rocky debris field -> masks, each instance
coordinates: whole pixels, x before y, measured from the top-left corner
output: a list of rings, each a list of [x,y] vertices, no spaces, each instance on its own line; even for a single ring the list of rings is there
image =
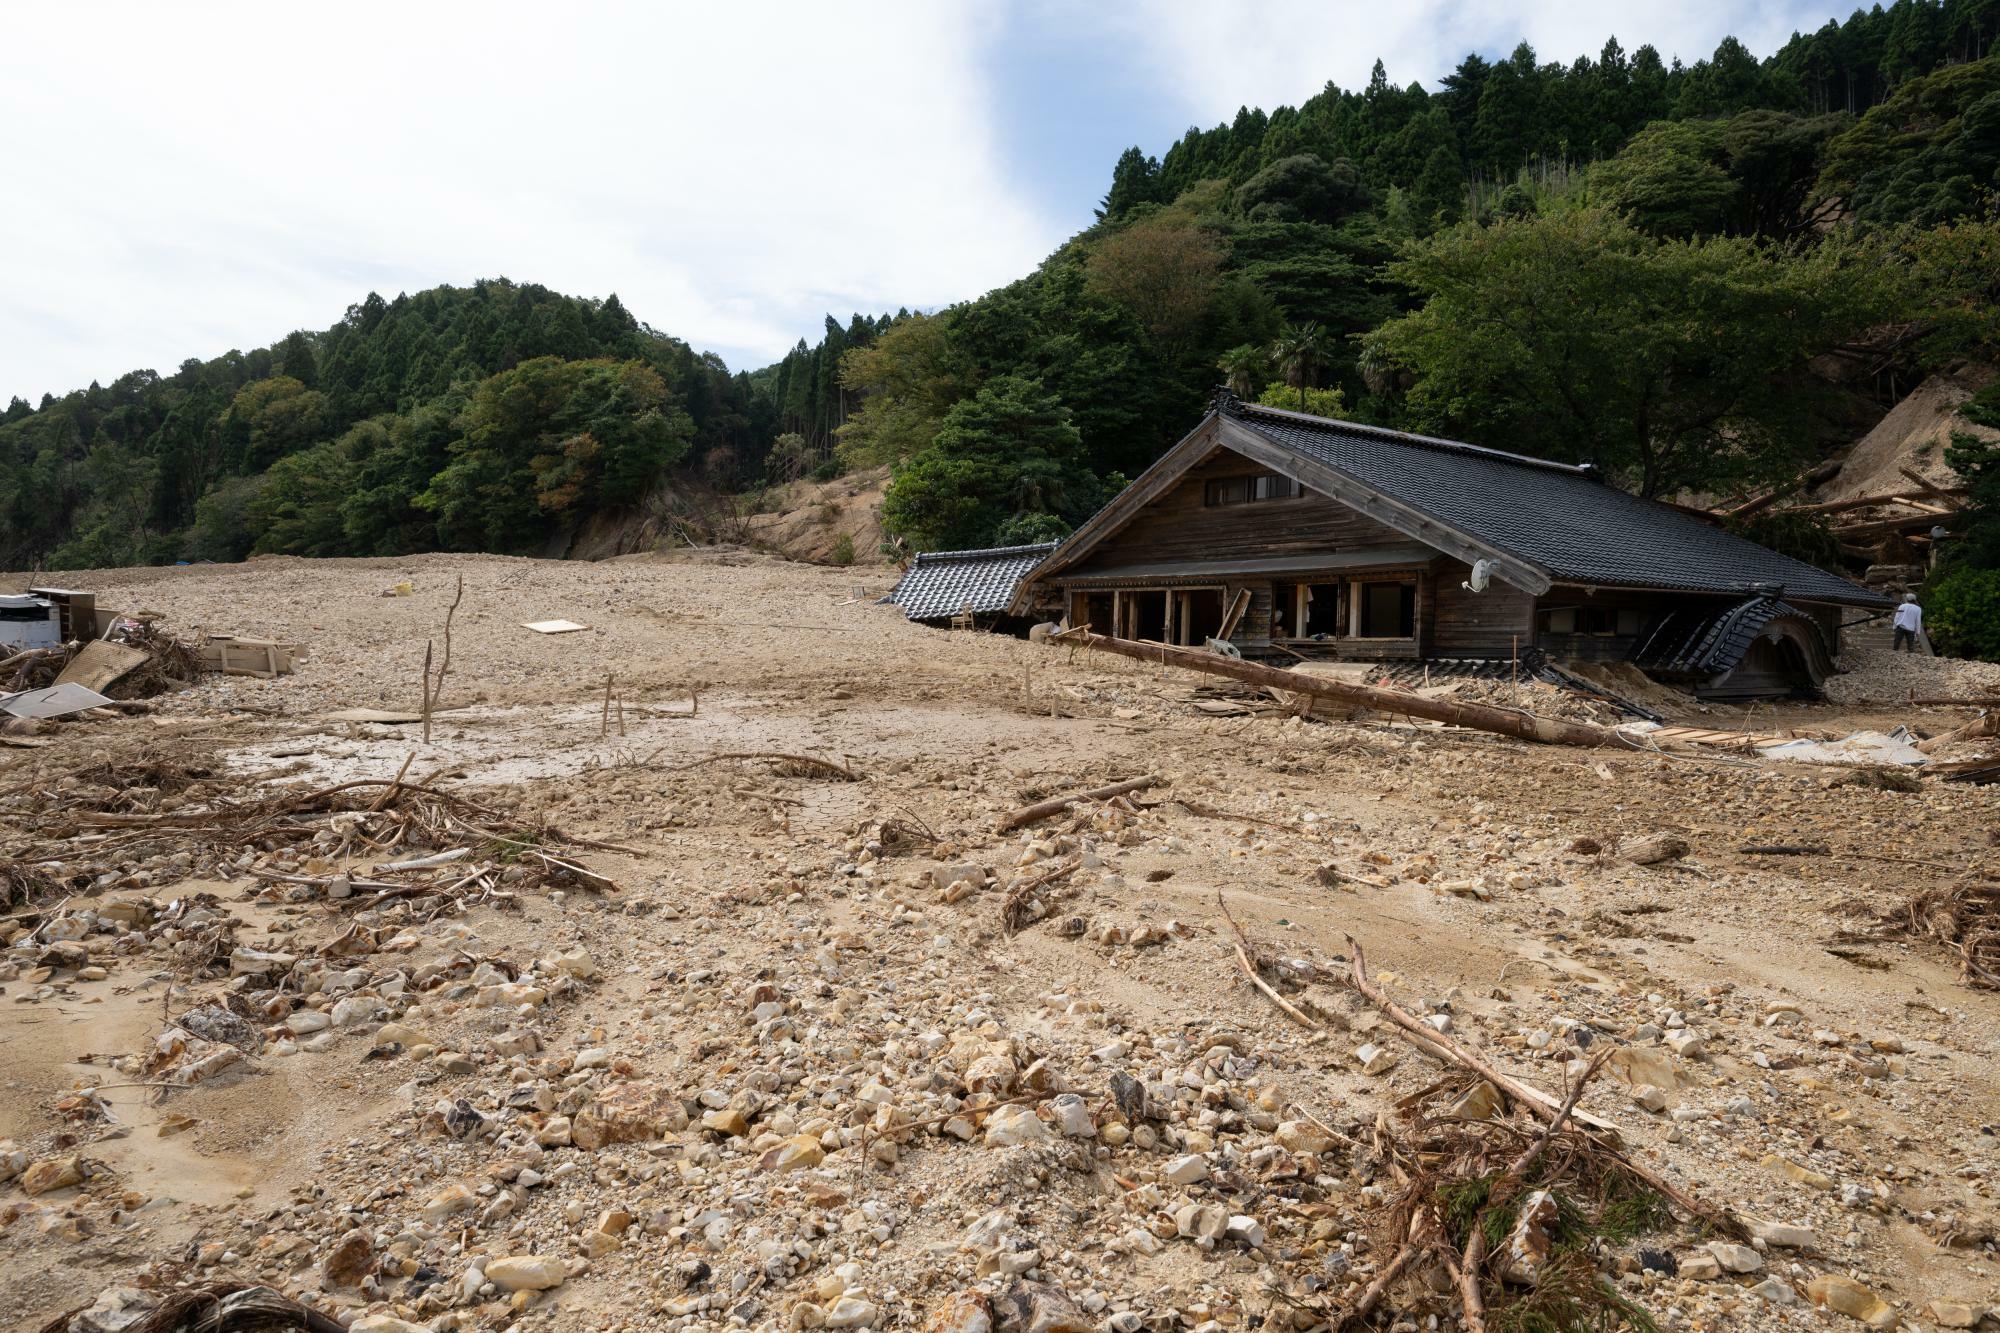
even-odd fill
[[[306,645],[296,676],[205,679],[144,714],[70,722],[0,757],[0,1221],[0,1292],[18,1328],[175,1329],[224,1300],[306,1312],[359,1333],[471,1329],[1302,1330],[1323,1327],[1993,1328],[2000,1315],[2000,994],[1968,984],[1956,949],[1910,917],[1919,893],[1988,894],[2000,879],[2000,789],[1707,752],[1575,751],[1389,719],[1313,721],[1185,674],[1008,639],[925,630],[851,592],[857,574],[756,560],[577,563],[430,557],[65,574],[128,612]],[[1836,734],[1887,716],[1806,705],[1701,711],[1702,726]],[[466,589],[430,743],[407,715],[460,573]],[[1010,810],[1141,775],[1155,784],[998,833]],[[1908,708],[1894,718],[1928,735],[1966,722],[1965,709]],[[589,628],[545,637],[519,625],[559,616]]]

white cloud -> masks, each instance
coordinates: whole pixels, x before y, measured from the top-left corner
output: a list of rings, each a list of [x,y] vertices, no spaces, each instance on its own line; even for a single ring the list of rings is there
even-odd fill
[[[1420,82],[1430,88],[1472,50],[1507,52],[1525,38],[1544,62],[1597,54],[1608,36],[1616,35],[1628,53],[1650,42],[1668,62],[1678,55],[1687,65],[1709,56],[1723,36],[1734,34],[1760,58],[1773,52],[1797,28],[1817,28],[1829,10],[1803,0],[1749,6],[1741,0],[1634,0],[1610,5],[1598,0],[1290,0],[1146,0],[1117,12],[1095,10],[1110,36],[1128,42],[1154,69],[1163,95],[1175,95],[1193,122],[1204,128],[1231,118],[1238,106],[1296,105],[1321,90],[1329,79],[1350,90],[1363,88],[1379,55],[1393,84]]]
[[[293,327],[326,327],[370,288],[386,293],[503,274],[582,295],[617,293],[640,319],[755,365],[817,330],[821,313],[948,302],[1009,280],[1033,266],[1066,230],[1019,202],[999,166],[981,57],[990,26],[985,13],[918,0],[842,5],[432,4],[49,4],[6,6],[0,21],[9,74],[0,83],[0,156],[11,189],[0,215],[0,393],[29,396],[272,341]]]

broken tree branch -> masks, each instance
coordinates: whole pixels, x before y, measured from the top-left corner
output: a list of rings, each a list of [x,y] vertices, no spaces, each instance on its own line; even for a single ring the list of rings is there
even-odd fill
[[[1011,811],[1000,819],[996,830],[1005,833],[1059,814],[1080,802],[1089,801],[1102,801],[1157,785],[1161,779],[1155,776],[1145,776],[1043,801]]]
[[[1235,952],[1244,973],[1253,985],[1268,998],[1289,1018],[1308,1029],[1317,1029],[1321,1026],[1307,1014],[1281,996],[1258,975],[1246,936],[1227,906],[1222,891],[1217,889],[1218,906],[1236,934]]]
[[[1364,950],[1351,935],[1346,937],[1353,955],[1348,984],[1371,1002],[1416,1044],[1484,1078],[1539,1118],[1549,1122],[1561,1109],[1553,1097],[1506,1074],[1441,1033],[1427,1027],[1389,999],[1368,977]],[[1737,1238],[1748,1237],[1748,1228],[1730,1209],[1698,1199],[1679,1186],[1629,1158],[1614,1146],[1621,1138],[1615,1124],[1575,1110],[1570,1117],[1603,1137],[1591,1137],[1592,1144],[1615,1159],[1618,1165],[1688,1215],[1706,1222],[1724,1234]]]

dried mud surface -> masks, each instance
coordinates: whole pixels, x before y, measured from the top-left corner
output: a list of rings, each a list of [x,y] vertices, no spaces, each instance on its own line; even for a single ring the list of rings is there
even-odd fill
[[[433,556],[63,574],[106,606],[308,647],[296,676],[208,679],[143,716],[65,725],[41,750],[0,749],[0,790],[24,801],[85,765],[197,762],[250,792],[417,776],[625,851],[579,852],[618,892],[535,890],[423,919],[391,903],[358,995],[401,1024],[395,1050],[343,1020],[317,1050],[273,1024],[260,1049],[215,1078],[162,1092],[117,1066],[149,1051],[170,1017],[247,982],[180,971],[138,936],[88,935],[100,980],[18,966],[0,984],[0,1131],[24,1164],[77,1155],[87,1178],[41,1194],[0,1173],[0,1303],[24,1329],[122,1287],[139,1309],[177,1281],[260,1280],[363,1327],[604,1329],[980,1326],[962,1291],[1035,1296],[1019,1328],[1310,1328],[1385,1261],[1369,1127],[1446,1074],[1337,983],[1354,936],[1391,994],[1508,1070],[1560,1095],[1569,1063],[1602,1040],[1643,1048],[1672,1085],[1659,1112],[1607,1077],[1579,1105],[1619,1125],[1636,1160],[1759,1221],[1810,1230],[1810,1244],[1758,1242],[1756,1271],[1710,1278],[1639,1272],[1641,1249],[1699,1258],[1708,1239],[1682,1225],[1601,1247],[1598,1266],[1667,1328],[1860,1327],[1809,1299],[1816,1277],[1847,1274],[1917,1328],[2000,1305],[2000,995],[1964,987],[1946,950],[1885,928],[1912,892],[2000,869],[2000,786],[1890,790],[1741,756],[1574,751],[1387,721],[1315,723],[1275,710],[1217,717],[1194,676],[997,637],[929,631],[874,603],[892,576],[738,556],[573,563]],[[353,925],[352,903],[256,894],[248,871],[192,880],[148,862],[67,906],[212,895],[256,948],[311,955]],[[1969,712],[1869,705],[1691,709],[1682,721],[1765,732],[1959,724]],[[466,586],[431,744],[409,726],[328,720],[338,709],[410,710],[460,574]],[[1001,836],[995,818],[1023,802],[1149,773],[1163,779],[1133,810],[1098,809]],[[423,991],[388,974],[462,956],[517,970],[528,1001],[495,1009],[466,985]],[[1220,896],[1320,1026],[1292,1023],[1242,978]],[[581,1147],[576,1129],[636,1088],[667,1110],[631,1140]],[[558,1259],[559,1285],[517,1296],[493,1276],[522,1255]],[[1615,855],[1621,842],[1668,832],[1688,854],[1648,866]],[[1032,922],[1008,929],[1009,887],[1055,871]],[[860,776],[836,781],[738,752],[820,755]],[[1454,1308],[1440,1296],[1392,1300],[1412,1330]],[[917,844],[871,849],[889,818],[926,831]],[[1021,1096],[1041,1125],[1007,1127],[993,1096]],[[1144,1117],[1106,1090],[1123,1074],[1147,1089]],[[340,1244],[368,1252],[360,1280],[328,1260]],[[108,1116],[57,1107],[91,1084]],[[590,628],[547,637],[519,626],[555,617]],[[1300,1139],[1312,1116],[1358,1141]],[[1813,844],[1825,855],[1744,854],[1766,844]],[[331,986],[270,1011],[328,1009]],[[1227,1234],[1199,1235],[1208,1204],[1229,1215]],[[1368,1073],[1354,1051],[1372,1044],[1397,1056]],[[472,1131],[443,1111],[461,1099],[482,1117]],[[946,889],[970,865],[992,882]]]

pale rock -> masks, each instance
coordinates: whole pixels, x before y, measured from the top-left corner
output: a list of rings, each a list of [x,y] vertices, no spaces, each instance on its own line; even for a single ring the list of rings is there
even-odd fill
[[[157,1297],[133,1287],[112,1287],[102,1292],[88,1309],[78,1313],[66,1327],[77,1333],[121,1333],[144,1319],[158,1304]]]
[[[1470,1088],[1447,1107],[1444,1113],[1446,1117],[1473,1120],[1491,1119],[1499,1112],[1503,1104],[1500,1092],[1492,1083],[1482,1080]]]
[[[303,1010],[287,1016],[284,1026],[293,1036],[304,1036],[323,1031],[331,1025],[332,1020],[327,1013],[310,1010]]]
[[[824,1326],[830,1328],[863,1328],[872,1326],[879,1316],[878,1308],[866,1299],[853,1295],[842,1295],[825,1311]]]
[[[1706,1247],[1724,1270],[1733,1273],[1749,1273],[1761,1270],[1764,1264],[1762,1256],[1754,1249],[1748,1246],[1724,1242],[1712,1242]]]
[[[601,975],[599,967],[585,950],[577,948],[554,957],[551,970],[578,980],[594,980]]]
[[[511,1292],[547,1290],[561,1285],[568,1277],[567,1263],[558,1256],[523,1255],[488,1259],[484,1268],[487,1280],[503,1290]]]
[[[1209,1204],[1187,1203],[1175,1211],[1174,1218],[1177,1233],[1184,1238],[1213,1241],[1222,1239],[1227,1233],[1230,1217],[1226,1210],[1219,1206]]]
[[[1781,1223],[1760,1222],[1752,1225],[1753,1235],[1767,1245],[1782,1248],[1808,1249],[1817,1247],[1818,1241],[1813,1231],[1806,1227]]]
[[[332,1005],[331,1020],[335,1027],[344,1028],[379,1022],[386,1013],[387,1007],[381,999],[371,996],[346,996]]]
[[[1049,1106],[1054,1116],[1058,1133],[1065,1137],[1080,1138],[1094,1138],[1097,1130],[1088,1106],[1080,1095],[1065,1092],[1050,1101]]]
[[[824,1159],[824,1150],[818,1138],[809,1134],[799,1134],[787,1138],[763,1152],[759,1163],[760,1169],[781,1173],[811,1168],[819,1165]]]
[[[1334,1149],[1336,1141],[1322,1129],[1307,1120],[1287,1120],[1277,1126],[1275,1136],[1279,1144],[1291,1152],[1303,1154],[1322,1154]]]
[[[1712,1280],[1720,1277],[1723,1271],[1720,1263],[1713,1254],[1698,1251],[1680,1259],[1677,1264],[1679,1277],[1697,1280]]]
[[[1814,1277],[1808,1284],[1808,1294],[1814,1303],[1879,1329],[1893,1328],[1901,1321],[1897,1311],[1864,1285],[1843,1275],[1828,1273]]]
[[[1163,1180],[1176,1185],[1191,1185],[1207,1180],[1210,1174],[1209,1164],[1205,1158],[1198,1154],[1189,1154],[1171,1160],[1162,1167],[1160,1174]]]
[[[420,1211],[426,1222],[435,1225],[458,1213],[476,1206],[478,1202],[478,1196],[462,1182],[452,1181],[423,1204]]]
[[[1008,1147],[1047,1141],[1052,1137],[1047,1127],[1035,1114],[1031,1107],[1021,1105],[1009,1105],[996,1108],[987,1119],[984,1135],[984,1144],[989,1147]]]
[[[1253,1215],[1237,1214],[1228,1217],[1225,1233],[1228,1239],[1236,1241],[1254,1249],[1264,1247],[1268,1238],[1265,1229]]]
[[[1386,1073],[1396,1065],[1397,1059],[1393,1053],[1386,1049],[1373,1043],[1366,1043],[1354,1052],[1354,1058],[1361,1066],[1364,1073],[1373,1076],[1379,1076]]]
[[[727,1137],[741,1137],[749,1132],[749,1122],[747,1116],[740,1109],[732,1107],[703,1113],[700,1124],[703,1128]]]
[[[975,1289],[965,1289],[957,1292],[934,1310],[924,1324],[924,1333],[992,1333],[993,1323],[989,1297]]]
[[[40,1195],[80,1184],[84,1178],[81,1161],[78,1156],[73,1155],[66,1157],[41,1160],[29,1166],[20,1174],[20,1186],[29,1195]]]
[[[1656,1114],[1665,1112],[1669,1103],[1668,1093],[1662,1088],[1649,1084],[1639,1084],[1632,1088],[1631,1096],[1634,1103],[1646,1111]]]
[[[1798,1295],[1789,1283],[1778,1277],[1769,1277],[1751,1287],[1751,1292],[1773,1305],[1788,1306],[1798,1304]]]

